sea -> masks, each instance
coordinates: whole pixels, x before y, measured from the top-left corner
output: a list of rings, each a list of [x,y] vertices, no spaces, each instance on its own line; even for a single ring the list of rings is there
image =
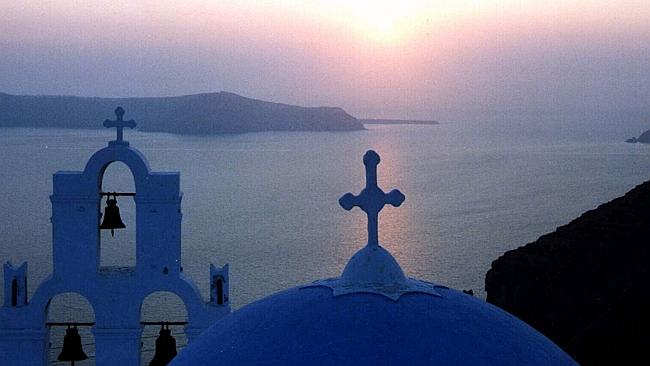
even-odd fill
[[[407,197],[400,208],[386,206],[380,215],[379,232],[380,244],[389,250],[409,276],[473,292],[484,299],[484,278],[492,262],[505,252],[522,246],[650,179],[650,145],[624,143],[650,127],[650,121],[642,118],[616,119],[580,115],[576,117],[555,115],[533,117],[489,116],[443,120],[439,125],[367,125],[363,132],[272,132],[214,136],[179,135],[125,130],[125,136],[133,146],[143,152],[154,171],[181,171],[182,201],[182,261],[185,273],[192,277],[207,300],[210,264],[230,266],[230,299],[233,310],[278,291],[324,278],[339,276],[351,256],[366,244],[366,217],[358,207],[349,212],[340,207],[337,199],[347,192],[358,194],[365,184],[363,154],[371,148],[381,155],[377,181],[386,192],[398,187]],[[82,170],[89,157],[114,137],[114,130],[87,130],[0,128],[0,261],[29,262],[29,296],[51,271],[51,210],[52,174],[59,170]],[[103,232],[101,243],[101,265],[131,266],[135,264],[135,205],[131,197],[121,197],[117,202],[127,229],[117,231],[114,238]],[[92,308],[81,296],[67,294],[53,298],[49,314],[50,321],[93,321]],[[186,313],[181,300],[164,292],[145,299],[142,320],[185,320]],[[114,162],[106,171],[103,186],[104,191],[134,191],[133,178],[124,164]],[[142,341],[143,365],[152,358],[157,327],[146,327]],[[84,347],[91,359],[77,364],[93,364],[94,346],[90,329],[81,329]],[[51,361],[60,352],[63,328],[51,329]],[[173,328],[180,349],[186,343],[181,327]]]

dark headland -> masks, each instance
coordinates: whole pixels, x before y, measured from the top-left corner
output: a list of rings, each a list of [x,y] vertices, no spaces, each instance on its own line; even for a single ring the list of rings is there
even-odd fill
[[[650,343],[650,182],[638,186],[624,195],[583,214],[577,219],[532,243],[506,253],[494,262],[486,277],[487,301],[510,312],[542,332],[565,350],[583,366],[610,365],[650,365],[650,353],[647,348]]]
[[[0,93],[0,127],[98,128],[102,128],[101,121],[113,117],[113,111],[118,106],[122,106],[126,111],[125,118],[132,118],[137,121],[139,130],[185,134],[212,134],[275,131],[343,131],[364,130],[363,124],[339,107],[303,107],[248,98],[227,92],[219,92],[172,97],[110,98],[63,96],[37,96],[15,95]]]

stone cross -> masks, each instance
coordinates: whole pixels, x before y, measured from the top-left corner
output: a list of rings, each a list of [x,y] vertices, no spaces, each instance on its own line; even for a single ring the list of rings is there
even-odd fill
[[[383,209],[384,205],[389,204],[395,207],[399,207],[405,199],[405,195],[395,189],[386,194],[377,184],[377,166],[380,162],[380,156],[374,151],[369,149],[363,157],[366,173],[366,186],[357,197],[351,193],[347,193],[339,199],[339,203],[344,209],[349,210],[356,206],[361,208],[368,215],[368,246],[378,246],[378,214]]]
[[[122,107],[117,107],[115,110],[115,114],[117,118],[115,121],[108,120],[108,119],[103,122],[103,125],[107,128],[115,127],[117,130],[117,137],[115,141],[119,143],[123,142],[123,128],[126,127],[132,128],[136,127],[136,122],[133,120],[124,121],[123,116],[125,112]]]

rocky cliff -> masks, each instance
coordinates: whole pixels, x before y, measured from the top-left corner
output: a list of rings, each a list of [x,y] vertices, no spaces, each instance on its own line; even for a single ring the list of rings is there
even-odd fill
[[[650,284],[650,182],[645,182],[621,197],[585,213],[577,219],[532,243],[508,252],[493,262],[486,278],[487,301],[504,309],[525,321],[546,335],[563,348],[582,365],[650,365]]]
[[[139,130],[191,134],[209,134],[269,131],[338,131],[363,130],[363,124],[340,108],[332,107],[302,107],[247,98],[231,93],[221,92],[174,97],[146,98],[94,98],[59,96],[19,96],[0,93],[0,127],[44,127],[67,128],[101,128],[101,123],[104,119],[113,117],[113,110],[120,104],[126,111],[126,118],[136,119]]]

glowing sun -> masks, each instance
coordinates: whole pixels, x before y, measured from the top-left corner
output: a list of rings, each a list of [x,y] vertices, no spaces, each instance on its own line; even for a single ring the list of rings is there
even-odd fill
[[[356,28],[367,36],[379,41],[393,41],[402,37],[414,28],[416,24],[424,19],[427,15],[428,1],[416,1],[372,0],[356,0],[347,2],[342,6],[346,7],[351,18],[350,21],[354,24]]]

